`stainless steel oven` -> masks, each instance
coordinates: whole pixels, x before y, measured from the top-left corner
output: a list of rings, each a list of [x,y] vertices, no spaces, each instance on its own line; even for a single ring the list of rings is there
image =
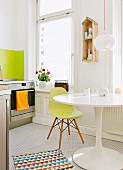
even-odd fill
[[[22,91],[23,89],[21,89],[11,90],[11,107],[10,122],[12,122],[17,121],[22,119],[34,116],[35,100],[35,89],[33,88],[26,89],[26,88],[23,90],[27,90],[28,92],[28,100],[29,108],[24,110],[18,111],[16,111],[16,92],[18,91]]]
[[[10,110],[10,116],[9,120],[10,126],[8,127],[12,128],[23,125],[29,123],[33,122],[32,121],[32,117],[34,116],[35,104],[35,85],[33,81],[4,81],[6,82],[2,81],[4,82],[0,82],[0,85],[4,86],[4,88],[12,90],[11,91],[11,97],[10,101],[11,105]],[[16,93],[17,91],[21,91],[23,90],[28,90],[28,100],[29,108],[24,110],[18,111],[16,111]]]

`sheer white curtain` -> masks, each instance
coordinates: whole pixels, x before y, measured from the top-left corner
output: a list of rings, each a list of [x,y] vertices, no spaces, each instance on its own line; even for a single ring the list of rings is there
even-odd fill
[[[123,0],[113,0],[113,33],[115,37],[115,46],[113,50],[113,88],[118,88],[116,87],[122,88],[123,86],[123,67],[122,50],[123,44],[122,45],[123,40],[122,42],[123,37],[122,33],[123,27],[123,21],[122,23],[123,17],[123,12],[122,14],[123,8]]]

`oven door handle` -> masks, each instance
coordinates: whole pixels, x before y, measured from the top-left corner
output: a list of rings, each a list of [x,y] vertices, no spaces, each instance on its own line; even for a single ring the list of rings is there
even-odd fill
[[[28,90],[30,92],[35,90]]]

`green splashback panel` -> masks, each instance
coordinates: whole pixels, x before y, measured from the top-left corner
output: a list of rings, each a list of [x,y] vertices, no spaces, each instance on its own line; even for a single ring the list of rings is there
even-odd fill
[[[16,72],[17,70],[17,79],[22,80],[24,80],[24,51],[16,51],[16,58],[17,56],[16,60],[17,59],[16,63],[17,63],[16,67],[17,66]]]
[[[24,51],[16,51],[12,50],[0,49],[0,64],[2,69],[3,77],[4,78],[15,78],[19,80],[24,80]]]

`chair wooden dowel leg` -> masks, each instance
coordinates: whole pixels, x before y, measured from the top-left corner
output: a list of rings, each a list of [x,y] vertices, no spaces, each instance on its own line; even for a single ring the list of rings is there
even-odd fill
[[[78,131],[80,137],[82,141],[83,144],[84,142],[84,141],[80,131],[76,121],[74,118],[74,122]]]
[[[62,119],[60,131],[60,135],[59,144],[59,150],[61,147],[62,136],[63,126],[63,121],[65,120]]]
[[[55,123],[57,119],[56,117],[52,125],[49,133],[47,139],[49,139],[49,137],[54,127]]]
[[[67,119],[68,129],[68,133],[70,136],[70,128],[69,123],[69,119]]]

